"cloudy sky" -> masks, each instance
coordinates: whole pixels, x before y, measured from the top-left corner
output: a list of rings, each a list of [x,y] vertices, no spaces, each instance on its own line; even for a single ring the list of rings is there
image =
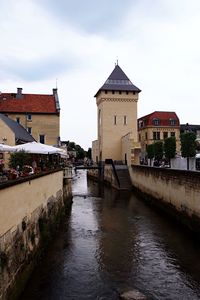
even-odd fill
[[[94,96],[112,71],[117,58],[120,66],[134,84],[142,90],[138,104],[138,117],[159,110],[176,111],[181,123],[200,124],[199,84],[200,78],[200,0],[17,0],[0,0],[0,92],[15,92],[17,87],[22,87],[24,93],[39,93],[50,94],[57,83],[61,109],[61,139],[74,141],[86,149],[91,146],[91,141],[96,139],[96,104]]]

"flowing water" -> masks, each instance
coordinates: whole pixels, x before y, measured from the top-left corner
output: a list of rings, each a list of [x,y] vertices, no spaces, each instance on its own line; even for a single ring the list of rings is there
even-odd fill
[[[56,300],[69,299],[73,300],[98,299],[119,299],[119,295],[122,291],[137,289],[147,296],[147,299],[154,299],[191,300],[200,299],[200,244],[186,232],[171,220],[144,204],[142,200],[132,193],[123,192],[119,193],[111,189],[99,187],[97,183],[87,181],[85,171],[79,171],[73,182],[73,203],[71,212],[61,230],[49,248],[45,256],[34,272],[20,300]]]

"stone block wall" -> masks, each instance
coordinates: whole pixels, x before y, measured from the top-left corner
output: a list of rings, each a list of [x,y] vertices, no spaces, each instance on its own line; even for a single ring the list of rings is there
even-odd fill
[[[178,219],[179,219],[194,231],[200,233],[200,172],[157,168],[148,167],[144,166],[132,166],[130,169],[130,173],[133,186],[140,192],[142,197],[152,202],[156,205],[167,210],[171,213]]]
[[[15,184],[0,189],[0,253],[0,299],[16,299],[24,288],[25,284],[33,269],[38,257],[51,239],[53,234],[57,230],[65,212],[71,201],[71,185],[68,181],[63,188],[63,171],[57,171],[41,177],[36,177],[28,180],[24,180]]]

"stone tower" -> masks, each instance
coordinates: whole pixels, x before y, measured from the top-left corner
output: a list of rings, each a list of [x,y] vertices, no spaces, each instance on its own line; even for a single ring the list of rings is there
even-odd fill
[[[130,133],[134,141],[137,142],[137,110],[138,94],[142,91],[133,84],[122,70],[118,64],[117,64],[112,72],[102,87],[96,92],[97,116],[98,140],[94,141],[92,147],[92,156],[94,161],[103,161],[106,159],[112,159],[118,161],[123,160],[122,153],[122,137]]]

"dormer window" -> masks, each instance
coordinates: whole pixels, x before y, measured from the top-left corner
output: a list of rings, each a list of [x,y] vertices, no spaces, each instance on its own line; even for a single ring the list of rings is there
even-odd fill
[[[143,121],[141,119],[139,122],[139,128],[142,128],[144,125]]]
[[[176,126],[176,120],[174,119],[169,119],[169,122],[170,126]]]
[[[156,118],[154,118],[153,121],[153,125],[158,126],[160,125],[160,120]]]

